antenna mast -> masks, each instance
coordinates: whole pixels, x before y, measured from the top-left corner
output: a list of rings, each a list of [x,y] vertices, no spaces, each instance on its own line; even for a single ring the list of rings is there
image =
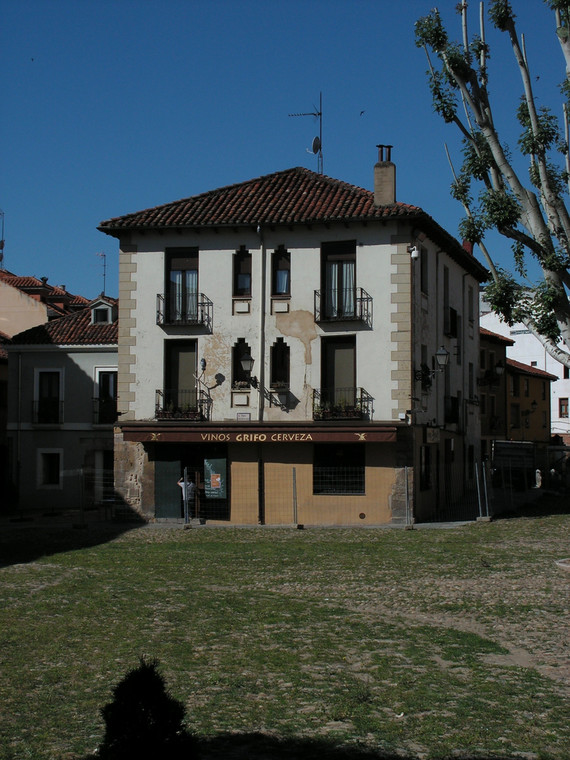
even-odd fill
[[[103,288],[102,295],[105,295],[106,289],[106,254],[103,252],[100,252],[96,253],[97,256],[103,259]]]
[[[4,256],[4,246],[5,242],[4,231],[4,213],[2,209],[0,209],[1,228],[0,245],[0,268],[4,268],[3,262]]]
[[[314,107],[313,112],[293,113],[288,114],[290,117],[305,116],[312,116],[319,119],[319,135],[314,138],[312,144],[311,148],[306,151],[317,155],[318,159],[318,172],[323,175],[322,133],[322,119],[323,115],[322,102],[322,92],[320,92],[319,104],[319,108]]]

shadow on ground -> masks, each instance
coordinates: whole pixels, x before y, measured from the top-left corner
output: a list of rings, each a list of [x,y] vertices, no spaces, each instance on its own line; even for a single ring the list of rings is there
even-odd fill
[[[133,513],[123,513],[120,520],[114,519],[110,516],[104,517],[97,513],[88,511],[81,513],[77,510],[58,513],[53,512],[49,513],[5,514],[0,518],[0,567],[31,562],[39,558],[73,550],[92,547],[109,541],[124,533],[142,526],[144,522]]]
[[[243,733],[241,734],[224,734],[208,739],[197,739],[193,750],[185,755],[160,753],[160,760],[236,760],[418,760],[418,756],[398,753],[387,753],[364,748],[339,745],[328,739],[292,738],[280,738],[259,733]],[[453,753],[446,758],[441,756],[439,760],[513,760],[503,755],[468,755]],[[156,755],[137,755],[123,755],[124,759],[150,760],[151,756],[155,760]],[[98,760],[99,754],[84,756],[81,760]]]
[[[506,509],[494,515],[494,520],[507,519],[511,519],[520,517],[531,518],[536,518],[570,513],[570,493],[564,492],[554,492],[546,491],[540,497],[530,501],[525,502],[513,508]]]

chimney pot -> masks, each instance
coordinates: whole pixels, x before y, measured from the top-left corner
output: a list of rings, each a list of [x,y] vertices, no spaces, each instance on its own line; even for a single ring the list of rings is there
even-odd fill
[[[395,165],[391,160],[391,150],[393,145],[377,145],[378,151],[378,163],[375,164],[374,171],[374,202],[376,206],[393,205],[396,201],[396,169]]]

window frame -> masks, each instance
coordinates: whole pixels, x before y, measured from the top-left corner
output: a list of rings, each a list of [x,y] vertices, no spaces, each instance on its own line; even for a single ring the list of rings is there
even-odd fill
[[[279,245],[272,253],[272,259],[271,264],[272,268],[271,281],[271,292],[273,297],[290,297],[291,293],[291,255],[284,245]],[[279,273],[287,272],[287,284],[285,290],[280,290],[278,285]]]
[[[61,448],[40,448],[36,450],[36,487],[40,490],[63,490],[63,464],[64,450]],[[46,472],[44,456],[49,455],[58,455],[58,475],[57,482],[46,482],[45,472]]]
[[[232,293],[234,298],[246,298],[250,299],[252,296],[252,254],[243,244],[233,255],[233,288]],[[240,277],[248,277],[248,282],[247,286],[240,285]]]
[[[315,443],[313,447],[312,467],[313,475],[312,491],[314,496],[366,496],[366,449],[365,444],[357,443],[344,444],[334,443]],[[342,487],[347,481],[351,484]],[[330,488],[325,483],[331,483]],[[337,461],[343,462],[338,466]],[[345,463],[352,460],[352,464]],[[352,476],[353,480],[349,480]]]

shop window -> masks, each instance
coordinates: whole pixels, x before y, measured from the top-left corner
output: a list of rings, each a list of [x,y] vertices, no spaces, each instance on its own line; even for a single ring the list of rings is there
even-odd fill
[[[342,446],[334,444],[315,444],[313,452],[313,494],[365,494],[365,447],[360,444],[350,444]]]

